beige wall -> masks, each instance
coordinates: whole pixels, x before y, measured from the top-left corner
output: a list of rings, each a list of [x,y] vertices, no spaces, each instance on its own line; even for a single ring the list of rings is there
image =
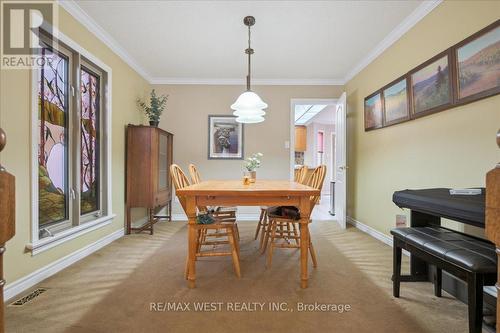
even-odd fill
[[[139,123],[142,118],[135,105],[135,99],[143,96],[150,85],[136,73],[105,45],[97,39],[61,8],[59,12],[60,21],[59,29],[65,34],[112,68],[112,104],[113,108],[112,119],[112,177],[113,213],[117,214],[112,224],[82,236],[34,256],[25,251],[25,245],[31,241],[30,146],[30,126],[31,118],[30,101],[31,95],[30,80],[31,76],[29,70],[0,70],[0,126],[7,132],[8,142],[6,148],[1,154],[1,163],[16,176],[16,236],[7,243],[7,251],[5,255],[5,274],[8,284],[105,236],[123,227],[124,221],[124,130],[127,123]]]
[[[500,11],[500,1],[446,1],[441,4],[347,84],[348,101],[349,165],[349,187],[348,214],[357,220],[387,234],[395,224],[395,215],[402,213],[391,201],[392,193],[396,190],[411,188],[484,186],[485,173],[500,160],[500,151],[495,143],[495,134],[500,126],[500,99],[499,95],[416,120],[379,130],[364,133],[363,114],[363,98],[428,59],[498,19]]]
[[[244,86],[186,85],[156,85],[157,92],[169,95],[166,112],[162,115],[160,127],[174,134],[174,162],[178,164],[187,172],[187,167],[190,162],[198,166],[203,178],[208,179],[223,179],[238,178],[242,176],[242,160],[207,160],[208,114],[224,114],[231,115],[232,111],[229,107],[244,90]],[[265,121],[259,124],[245,125],[244,142],[245,157],[259,151],[264,154],[262,166],[258,171],[258,177],[264,179],[289,179],[290,153],[289,149],[285,149],[285,141],[290,140],[290,104],[292,98],[339,98],[343,90],[343,86],[255,86],[253,88],[269,106]],[[182,213],[177,203],[174,208],[174,213]],[[244,208],[242,212],[250,212]]]

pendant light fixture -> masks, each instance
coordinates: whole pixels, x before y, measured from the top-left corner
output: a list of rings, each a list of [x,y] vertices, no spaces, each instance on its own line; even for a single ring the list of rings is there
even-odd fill
[[[243,21],[248,28],[248,48],[244,51],[248,56],[248,73],[246,80],[247,90],[239,96],[235,103],[230,106],[234,110],[233,115],[237,116],[236,121],[242,123],[259,123],[265,120],[263,116],[265,115],[265,110],[268,106],[256,93],[251,90],[250,79],[251,81],[251,56],[254,52],[250,45],[251,39],[251,28],[255,23],[255,18],[252,16],[246,16]]]

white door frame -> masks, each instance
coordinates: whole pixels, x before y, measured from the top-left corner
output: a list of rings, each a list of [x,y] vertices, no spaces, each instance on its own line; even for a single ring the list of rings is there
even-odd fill
[[[329,181],[335,181],[336,177],[336,155],[335,157],[336,149],[336,144],[335,140],[336,134],[335,132],[331,132],[330,140],[331,144],[330,148],[331,159],[330,157],[331,168],[331,172]]]
[[[294,180],[295,158],[295,149],[294,151],[295,143],[295,106],[305,104],[323,104],[334,105],[337,103],[337,99],[331,99],[309,98],[303,99],[291,99],[290,116],[290,136],[289,147],[290,155],[289,153],[290,159],[290,180]]]
[[[334,198],[335,204],[335,213],[336,219],[342,229],[346,229],[347,217],[347,168],[348,170],[347,161],[347,110],[346,93],[344,92],[337,103],[336,112],[336,120],[335,124],[336,128],[335,133],[336,144],[335,159],[336,166],[335,173],[335,194]]]

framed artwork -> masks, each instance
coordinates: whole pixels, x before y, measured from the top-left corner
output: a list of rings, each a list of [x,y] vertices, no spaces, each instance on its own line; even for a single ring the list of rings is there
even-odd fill
[[[411,104],[412,116],[415,118],[441,111],[450,107],[453,101],[450,64],[451,52],[448,50],[432,58],[416,68],[409,73],[411,85],[410,86],[412,106]]]
[[[394,81],[382,89],[384,108],[383,106],[384,116],[384,126],[387,126],[403,122],[409,120],[409,109],[407,76],[404,76]]]
[[[455,65],[457,70],[455,95],[457,103],[462,104],[500,93],[500,20],[497,21],[461,42],[454,47]]]
[[[244,133],[243,124],[236,122],[236,116],[224,115],[208,115],[208,159],[244,159],[243,145]]]
[[[364,113],[365,131],[381,128],[383,125],[382,97],[380,91],[379,91],[365,98],[364,103]]]

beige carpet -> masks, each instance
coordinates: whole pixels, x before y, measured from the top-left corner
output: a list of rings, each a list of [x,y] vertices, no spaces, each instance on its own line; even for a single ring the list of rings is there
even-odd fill
[[[353,228],[342,232],[334,222],[314,222],[310,228],[318,255],[319,267],[311,271],[308,290],[299,289],[299,254],[297,250],[277,249],[270,269],[265,269],[265,257],[260,255],[253,237],[255,223],[240,222],[242,279],[234,277],[230,257],[214,259],[202,258],[197,265],[197,289],[189,290],[183,277],[186,248],[186,227],[183,222],[157,224],[155,235],[133,235],[122,238],[76,264],[43,282],[38,286],[49,288],[47,292],[21,307],[7,306],[6,311],[7,332],[260,332],[467,332],[467,314],[465,305],[447,295],[442,298],[433,297],[431,283],[406,283],[402,285],[402,298],[394,299],[391,295],[392,248]],[[298,312],[298,302],[349,305],[352,310],[345,312]],[[192,311],[158,311],[150,311],[151,302],[169,303],[186,302]],[[198,312],[193,309],[195,302],[221,302],[222,311]],[[228,311],[228,307],[242,306],[243,302],[265,303],[263,311]],[[268,306],[273,302],[286,305],[288,311],[269,311]]]

